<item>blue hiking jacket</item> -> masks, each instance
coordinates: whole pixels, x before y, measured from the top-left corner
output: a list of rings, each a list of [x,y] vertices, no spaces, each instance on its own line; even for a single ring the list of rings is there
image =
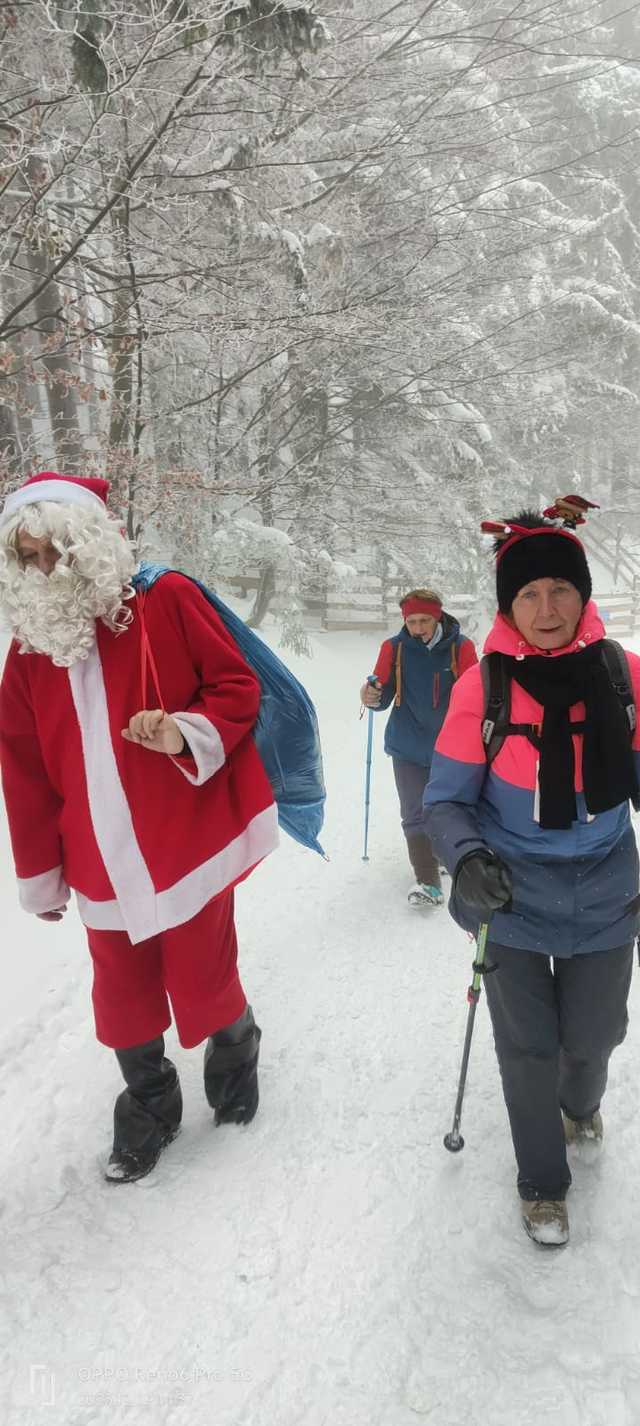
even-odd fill
[[[383,686],[380,711],[393,705],[385,730],[384,748],[387,754],[422,767],[430,767],[436,741],[448,709],[451,692],[457,677],[478,660],[473,642],[461,633],[458,621],[444,612],[441,619],[444,635],[431,651],[421,638],[412,637],[404,625],[400,632],[382,644],[374,672]]]

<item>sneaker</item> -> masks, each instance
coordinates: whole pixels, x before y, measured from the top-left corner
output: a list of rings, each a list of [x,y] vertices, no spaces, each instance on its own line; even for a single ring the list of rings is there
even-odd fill
[[[599,1109],[593,1115],[586,1119],[573,1119],[562,1110],[562,1116],[566,1143],[568,1148],[586,1160],[598,1157],[603,1145],[603,1121]]]
[[[521,1209],[523,1225],[529,1237],[539,1245],[546,1247],[562,1247],[569,1241],[569,1225],[567,1209],[564,1201],[537,1199],[532,1201],[521,1200]]]
[[[432,906],[441,906],[444,902],[444,897],[441,888],[434,885],[416,882],[411,888],[408,894],[408,901],[410,905],[415,907]]]

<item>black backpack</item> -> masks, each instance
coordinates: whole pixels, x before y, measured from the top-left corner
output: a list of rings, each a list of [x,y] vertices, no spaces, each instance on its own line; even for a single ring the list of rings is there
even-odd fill
[[[484,708],[481,732],[488,766],[492,763],[508,735],[524,735],[535,747],[539,748],[539,724],[514,724],[510,722],[511,698],[511,678],[508,671],[506,656],[499,652],[493,652],[481,657],[480,666],[484,695]],[[614,690],[622,703],[626,716],[631,740],[635,732],[637,720],[635,703],[626,655],[622,647],[615,640],[605,639],[601,641],[601,656]],[[572,726],[574,732],[584,731],[584,722],[576,722]]]

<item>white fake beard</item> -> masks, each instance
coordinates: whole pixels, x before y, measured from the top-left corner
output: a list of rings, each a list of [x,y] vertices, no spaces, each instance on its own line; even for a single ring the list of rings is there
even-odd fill
[[[22,653],[34,652],[48,656],[56,666],[68,667],[87,658],[95,641],[95,621],[105,611],[103,599],[97,587],[60,560],[48,577],[35,567],[19,571],[19,578],[14,581],[9,606],[5,603],[4,612]]]

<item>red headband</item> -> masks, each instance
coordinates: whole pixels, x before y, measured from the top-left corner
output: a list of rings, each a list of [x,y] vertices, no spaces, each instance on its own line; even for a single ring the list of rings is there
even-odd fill
[[[427,614],[439,620],[442,613],[442,606],[438,601],[434,600],[424,599],[417,596],[412,596],[403,601],[400,606],[404,618],[413,614]]]

